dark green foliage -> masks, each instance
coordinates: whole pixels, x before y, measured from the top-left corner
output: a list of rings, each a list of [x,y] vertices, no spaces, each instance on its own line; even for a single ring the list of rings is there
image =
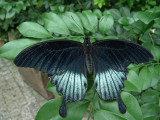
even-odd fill
[[[118,109],[116,101],[101,101],[98,97],[93,86],[93,76],[88,76],[88,89],[84,101],[75,103],[70,103],[67,107],[68,112],[66,120],[81,120],[85,114],[88,107],[91,115],[96,120],[135,120],[158,120],[160,116],[160,103],[159,99],[160,95],[160,62],[159,64],[160,56],[160,7],[156,7],[159,1],[149,0],[143,2],[140,0],[112,0],[114,1],[104,0],[101,4],[98,0],[94,0],[95,4],[100,4],[99,7],[103,6],[102,9],[93,9],[97,6],[93,6],[93,1],[81,1],[82,6],[76,5],[77,1],[58,0],[54,1],[41,0],[29,2],[23,0],[20,2],[14,2],[14,4],[10,4],[11,8],[3,7],[0,13],[0,26],[1,34],[8,30],[14,29],[19,23],[18,30],[25,38],[16,40],[9,42],[0,48],[0,57],[13,60],[18,54],[21,51],[25,48],[36,43],[48,40],[59,39],[65,38],[77,41],[83,42],[83,36],[87,35],[91,36],[91,41],[93,42],[97,40],[116,38],[129,40],[140,44],[149,50],[154,57],[153,61],[149,63],[136,65],[132,64],[128,67],[129,71],[127,77],[127,81],[125,81],[125,87],[122,92],[121,96],[127,107],[127,111],[126,114],[121,114]],[[49,101],[41,107],[36,117],[36,120],[63,119],[59,116],[58,111],[61,102],[61,98],[56,98]],[[48,82],[47,89],[53,93],[58,95],[54,86],[49,83]],[[9,4],[9,2],[0,1],[0,7]],[[7,17],[3,14],[8,10]],[[34,22],[23,22],[25,21],[36,21]],[[84,10],[82,9],[92,9],[94,10]],[[41,18],[42,12],[45,12]],[[14,7],[14,5],[19,6],[20,7]],[[75,12],[77,11],[83,11],[81,12]],[[46,12],[47,11],[53,11],[51,12]]]

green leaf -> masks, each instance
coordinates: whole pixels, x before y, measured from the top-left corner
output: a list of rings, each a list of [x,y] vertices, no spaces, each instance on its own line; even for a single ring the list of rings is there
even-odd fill
[[[46,87],[46,89],[56,95],[61,95],[57,92],[56,88],[57,87],[53,85],[52,86],[51,81],[49,81]]]
[[[50,35],[46,29],[45,29],[40,25],[36,23],[32,22],[25,22],[21,24],[17,27],[19,31],[22,35],[26,37],[41,38],[51,38],[52,37],[51,33]]]
[[[100,100],[100,108],[109,112],[111,115],[116,117],[119,116],[124,119],[131,120],[143,120],[142,113],[139,105],[135,97],[129,93],[127,92],[121,92],[121,97],[125,104],[127,109],[125,110],[127,110],[125,114],[120,113],[118,108],[118,104],[117,101],[106,101]],[[117,120],[119,119],[114,119]]]
[[[126,0],[120,0],[121,4],[122,3],[126,2]]]
[[[132,70],[130,70],[128,76],[127,74],[127,79],[124,83],[125,87],[124,90],[127,91],[141,92],[141,90],[143,86],[143,81],[140,81],[138,74],[134,71]]]
[[[6,14],[6,19],[10,19],[14,17],[16,13],[15,10],[10,10],[12,11],[8,11]]]
[[[134,96],[126,92],[122,92],[121,95],[122,99],[126,106],[127,110],[128,113],[133,116],[135,120],[143,120],[143,117],[142,112],[138,103],[138,102]],[[134,111],[133,109],[134,107]]]
[[[3,8],[0,12],[0,20],[4,20],[5,18],[5,10]]]
[[[155,45],[152,45],[151,48],[151,52],[154,57],[154,61],[155,60],[158,62],[160,59],[160,47]]]
[[[129,8],[127,7],[121,7],[120,10],[121,15],[124,17],[129,17],[131,15],[130,12]]]
[[[159,111],[160,111],[160,107],[156,104],[143,104],[141,107],[143,113],[143,117],[146,118],[158,115]]]
[[[98,17],[96,18],[101,18],[102,16],[102,12],[98,9],[94,9],[93,13]]]
[[[150,23],[150,22],[156,18],[160,17],[160,12],[151,12],[147,11],[145,12],[139,11],[141,12],[137,12],[134,16],[138,18],[138,19],[142,21],[146,24]]]
[[[69,29],[72,31],[77,32],[75,33],[79,33],[84,35],[84,31],[80,20],[78,16],[74,13],[70,12],[65,12],[67,13],[62,14],[62,18],[64,22],[68,28]]]
[[[158,85],[157,84],[160,80],[160,75],[159,70],[160,72],[160,66],[156,65],[156,66],[153,65],[149,67],[150,75],[151,73],[151,77],[152,81],[151,79],[152,83],[151,81],[151,87],[156,86],[154,85]]]
[[[83,27],[85,27],[88,31],[92,31],[90,32],[96,33],[98,25],[98,21],[97,16],[93,14],[90,10],[86,10],[88,11],[83,11],[81,16],[82,24],[83,22]]]
[[[0,57],[6,58],[7,59],[14,60],[15,57],[24,49],[32,45],[40,42],[40,40],[30,39],[25,38],[23,39],[14,40],[12,41],[7,43],[0,48]]]
[[[99,29],[100,31],[103,35],[107,33],[113,26],[114,22],[113,17],[109,14],[107,15],[102,16],[101,20],[102,19],[102,21],[100,21],[99,25]]]
[[[126,120],[128,119],[122,118],[122,117],[111,112],[110,112],[103,110],[98,110],[94,111],[93,115],[94,113],[94,120]]]
[[[106,15],[110,14],[110,15],[112,14],[108,11],[110,10],[105,10],[103,13],[103,15]]]
[[[118,21],[120,24],[125,25],[129,25],[129,22],[127,18],[125,17],[121,17]]]
[[[67,27],[63,21],[57,14],[53,13],[46,13],[44,14],[43,15],[43,19],[45,28],[52,33],[60,34],[69,35],[70,35],[70,33]]]
[[[139,78],[141,82],[138,84],[142,83],[141,84],[142,87],[143,85],[142,90],[144,90],[150,87],[151,85],[152,80],[150,71],[149,70],[147,67],[143,67],[140,72],[139,74]]]
[[[159,117],[157,116],[153,116],[149,117],[143,119],[145,120],[159,120]]]
[[[110,12],[114,19],[119,19],[121,16],[121,14],[119,10],[115,9],[109,9],[111,10],[107,10]]]
[[[84,100],[84,101],[81,102],[67,103],[67,116],[64,118],[62,118],[59,114],[59,109],[62,102],[62,98],[57,98],[53,99],[44,104],[40,109],[37,114],[35,120],[82,120],[82,119],[86,112],[89,105],[89,102]]]
[[[104,36],[106,37],[98,38],[98,40],[111,39],[118,39],[118,37],[116,36]]]
[[[141,99],[144,105],[144,103],[149,103],[158,104],[159,100],[159,97],[160,93],[158,91],[154,90],[149,90],[147,91],[142,93],[141,98]]]
[[[154,90],[160,91],[160,82],[152,88],[156,89]],[[159,101],[159,107],[160,105],[160,99]]]
[[[132,28],[135,28],[133,29],[134,33],[139,34],[140,34],[144,33],[146,29],[145,30],[146,25],[141,21],[139,20],[134,23],[133,24]]]
[[[130,9],[133,5],[134,4],[134,0],[127,0],[129,8],[130,6]]]

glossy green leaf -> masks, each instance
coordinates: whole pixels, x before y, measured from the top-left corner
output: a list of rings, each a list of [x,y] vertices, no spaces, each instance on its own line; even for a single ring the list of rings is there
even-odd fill
[[[121,17],[118,21],[120,24],[125,25],[129,25],[129,22],[127,18],[125,17]]]
[[[112,14],[108,11],[110,10],[105,10],[103,13],[103,15],[106,15],[110,14],[110,15]]]
[[[134,1],[135,0],[127,0],[128,4],[128,5],[130,8],[133,7]]]
[[[154,85],[158,85],[157,84],[160,80],[160,71],[159,73],[160,69],[160,66],[158,65],[155,66],[153,65],[149,67],[150,75],[151,73],[151,77],[152,81],[151,79],[152,83],[151,81],[151,87],[156,86]]]
[[[56,88],[57,87],[53,85],[52,86],[51,81],[49,81],[46,87],[47,90],[56,95],[61,95],[57,92]]]
[[[130,91],[141,92],[141,90],[143,86],[143,81],[140,80],[138,75],[135,71],[131,70],[130,69],[128,76],[127,74],[127,79],[124,83],[125,87],[124,90],[126,91]]]
[[[143,92],[141,96],[141,101],[142,99],[143,104],[148,103],[158,104],[159,100],[159,97],[160,93],[158,91],[154,90],[149,90],[144,92]]]
[[[159,120],[159,117],[157,116],[150,116],[152,117],[147,117],[143,119],[145,120]]]
[[[31,22],[25,22],[21,24],[17,27],[19,31],[22,35],[26,37],[39,38],[51,38],[52,36],[53,35],[49,34],[47,30],[42,27],[42,26],[37,23]]]
[[[56,98],[54,99],[53,99],[47,102],[41,107],[36,116],[35,120],[82,120],[82,119],[84,116],[86,112],[89,105],[89,102],[85,101],[85,100],[81,102],[67,103],[67,116],[64,118],[62,118],[59,114],[59,109],[62,102],[62,98]]]
[[[111,10],[107,10],[110,12],[114,19],[119,19],[121,16],[121,14],[119,10],[115,9],[109,9]]]
[[[151,85],[152,80],[150,71],[149,70],[147,67],[143,67],[140,72],[139,74],[139,78],[142,84],[141,86],[143,86],[142,89],[143,90],[144,90],[150,87]]]
[[[160,59],[160,47],[155,45],[152,45],[151,48],[151,52],[154,57],[154,61],[155,60],[158,62]]]
[[[75,13],[71,12],[67,12],[63,14],[62,13],[62,18],[64,22],[68,28],[69,29],[72,31],[75,31],[73,32],[79,33],[84,35],[84,31],[80,20],[79,18]]]
[[[143,117],[146,118],[154,116],[157,116],[160,110],[160,106],[159,108],[158,104],[143,104],[141,107],[143,113]]]
[[[40,40],[30,39],[25,38],[23,39],[14,40],[12,41],[7,43],[0,48],[0,57],[6,58],[7,59],[14,60],[15,57],[24,49],[32,45],[40,42]]]
[[[93,113],[94,115],[94,120],[126,120],[128,119],[122,118],[122,117],[111,112],[110,112],[103,110],[97,110]]]
[[[86,10],[88,11],[83,11],[81,16],[82,24],[83,22],[83,27],[87,29],[87,30],[92,32],[95,33],[96,33],[98,26],[98,21],[97,16],[93,14],[90,10]]]
[[[134,16],[141,20],[142,21],[146,24],[150,23],[150,22],[156,18],[160,17],[160,12],[154,12],[144,11],[146,12],[139,11],[141,12],[137,12]]]
[[[145,28],[146,26],[144,22],[143,24],[143,22],[139,20],[135,22],[132,26],[134,29],[133,28],[134,33],[139,34],[141,34],[145,32]]]
[[[104,35],[105,34],[113,27],[114,21],[113,17],[109,14],[107,15],[102,16],[102,17],[99,23],[99,28],[100,32]]]
[[[97,18],[101,18],[102,16],[102,12],[98,9],[94,9],[93,12],[97,17]]]
[[[143,116],[139,105],[138,102],[134,96],[129,93],[125,92],[122,92],[121,95],[122,99],[126,106],[127,110],[128,113],[133,116],[135,120],[143,120]],[[134,107],[134,111],[133,109]]]
[[[100,108],[109,112],[110,112],[110,114],[115,116],[119,116],[124,119],[131,120],[143,120],[143,118],[141,110],[139,105],[135,97],[129,93],[127,92],[121,92],[121,97],[124,102],[126,106],[127,110],[125,114],[120,113],[118,107],[118,103],[115,101],[106,101],[100,100]],[[117,120],[119,119],[114,119]],[[134,107],[134,111],[133,109]]]
[[[121,7],[120,10],[121,15],[124,17],[129,17],[131,15],[130,12],[129,8],[127,7]]]
[[[52,33],[60,34],[65,35],[70,35],[70,33],[67,27],[63,21],[57,14],[53,13],[46,13],[44,14],[43,15],[43,19],[45,28]]]
[[[102,38],[98,38],[98,40],[111,39],[118,39],[118,37],[116,36],[106,36]]]

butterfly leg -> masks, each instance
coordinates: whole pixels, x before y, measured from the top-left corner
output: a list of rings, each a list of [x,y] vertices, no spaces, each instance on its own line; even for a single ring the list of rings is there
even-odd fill
[[[59,108],[59,112],[60,116],[65,117],[67,113],[66,108],[66,104],[67,102],[64,96],[62,102],[60,109]]]
[[[118,106],[121,113],[126,113],[126,106],[122,100],[120,96],[120,92],[118,96],[118,97],[117,101],[118,99]]]

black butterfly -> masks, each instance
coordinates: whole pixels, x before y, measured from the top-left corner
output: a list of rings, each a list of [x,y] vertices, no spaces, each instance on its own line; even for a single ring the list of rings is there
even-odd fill
[[[79,101],[84,99],[85,93],[87,89],[86,67],[90,75],[93,71],[94,75],[94,85],[99,96],[103,100],[110,100],[117,99],[120,112],[125,114],[126,110],[126,106],[121,99],[120,94],[121,89],[124,88],[124,80],[126,80],[127,66],[132,62],[137,63],[135,64],[151,61],[153,58],[149,51],[137,44],[123,40],[111,39],[102,40],[97,42],[91,43],[89,37],[85,37],[83,45],[82,43],[70,40],[54,40],[42,42],[34,45],[25,49],[15,58],[14,62],[17,66],[34,68],[48,74],[50,76],[52,84],[56,85],[58,92],[62,94],[63,98],[63,101],[61,106],[59,112],[62,117],[66,117],[66,105],[67,101]]]

